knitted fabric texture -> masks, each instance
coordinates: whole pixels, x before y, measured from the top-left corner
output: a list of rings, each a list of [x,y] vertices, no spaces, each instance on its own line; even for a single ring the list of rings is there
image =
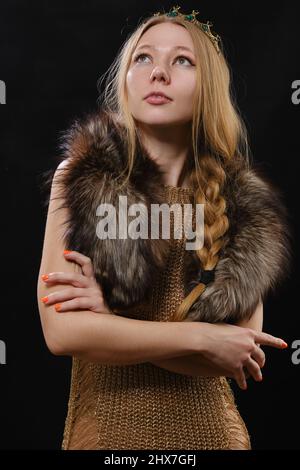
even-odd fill
[[[228,449],[251,449],[250,437],[244,422],[237,408],[233,392],[226,377],[206,377],[186,375],[168,371],[149,362],[123,366],[92,363],[73,357],[70,393],[62,446],[62,450],[77,449],[132,449],[136,450],[149,449],[197,449],[201,450]],[[150,299],[145,305],[122,313],[125,317],[153,321],[167,321],[184,298],[184,286],[183,281],[184,237],[174,240],[173,231],[175,214],[171,219],[171,243],[166,265],[153,282]],[[170,204],[177,203],[181,205],[192,201],[193,192],[192,188],[186,188],[164,185],[166,202]]]

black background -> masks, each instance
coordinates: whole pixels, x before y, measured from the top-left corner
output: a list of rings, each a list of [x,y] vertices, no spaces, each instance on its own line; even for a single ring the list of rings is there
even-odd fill
[[[71,358],[54,356],[47,349],[42,332],[36,298],[36,291],[46,216],[39,187],[39,174],[53,167],[58,150],[58,137],[74,117],[95,108],[98,96],[97,81],[110,65],[127,35],[133,30],[140,18],[163,8],[168,11],[174,2],[118,1],[63,1],[53,0],[25,1],[7,0],[0,3],[0,79],[6,83],[6,104],[0,106],[1,203],[1,292],[0,339],[6,342],[8,363],[0,366],[0,449],[60,449],[67,407],[70,379]],[[249,378],[247,391],[242,391],[233,383],[238,407],[251,435],[253,449],[300,449],[299,424],[300,366],[292,363],[292,342],[300,338],[299,301],[299,254],[297,244],[299,229],[298,208],[300,141],[299,133],[300,105],[292,103],[292,83],[300,78],[299,7],[297,1],[274,3],[253,1],[201,2],[180,2],[182,12],[189,13],[194,9],[201,11],[197,19],[213,21],[213,29],[221,35],[231,68],[238,104],[248,128],[251,148],[255,159],[284,193],[295,235],[293,271],[277,292],[269,296],[264,305],[264,331],[283,338],[288,342],[289,348],[283,351],[265,347],[267,360],[263,372],[263,383],[257,383]]]

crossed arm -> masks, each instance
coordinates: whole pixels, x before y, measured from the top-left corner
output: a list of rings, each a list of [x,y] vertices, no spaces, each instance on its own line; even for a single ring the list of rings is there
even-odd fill
[[[45,233],[43,251],[37,289],[38,303],[42,326],[47,345],[54,354],[69,355],[76,355],[87,360],[115,364],[132,364],[147,361],[171,371],[189,375],[207,375],[211,376],[226,375],[225,371],[217,368],[205,360],[200,354],[201,346],[191,343],[191,338],[196,338],[195,327],[192,331],[190,322],[149,322],[129,319],[107,314],[100,315],[90,311],[72,311],[61,315],[56,313],[53,307],[47,307],[41,301],[41,297],[66,287],[63,285],[46,287],[40,279],[41,274],[53,271],[72,272],[80,270],[77,264],[66,261],[62,254],[64,249],[63,238],[63,222],[68,218],[64,208],[57,212],[56,191],[54,183],[51,194]],[[261,302],[249,322],[244,322],[237,325],[262,331],[263,306]]]
[[[186,356],[174,357],[166,360],[150,361],[155,365],[177,373],[195,376],[226,376],[226,371],[218,367],[206,360],[204,356],[199,353],[195,354],[191,354]],[[262,331],[263,323],[263,303],[260,301],[250,320],[244,320],[235,324],[239,326],[253,329],[257,331]]]

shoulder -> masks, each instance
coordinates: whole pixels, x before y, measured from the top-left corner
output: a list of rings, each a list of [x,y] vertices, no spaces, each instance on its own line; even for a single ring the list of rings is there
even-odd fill
[[[239,234],[240,237],[247,235],[245,240],[249,240],[248,234],[252,232],[255,236],[254,240],[257,244],[258,237],[271,240],[276,239],[283,246],[290,247],[292,242],[293,236],[292,223],[290,213],[282,190],[261,167],[253,167],[249,169],[241,171],[231,183],[227,187],[225,196],[227,209],[225,210],[229,220],[229,226],[228,235],[233,237]],[[285,257],[289,257],[286,253]]]
[[[67,167],[71,160],[71,158],[66,158],[62,160],[58,165],[55,171],[55,175],[56,174],[61,170]]]
[[[259,210],[266,210],[268,209],[274,211],[278,210],[283,213],[286,210],[283,191],[272,179],[262,167],[256,166],[241,170],[237,173],[234,178],[229,181],[227,186],[226,195],[234,206],[241,209],[251,208],[252,211]]]
[[[73,119],[73,120],[66,130],[61,133],[59,144],[60,153],[63,160],[67,160],[58,169],[58,171],[67,169],[70,179],[81,179],[85,177],[89,177],[98,179],[103,173],[110,173],[117,176],[126,164],[126,146],[123,132],[124,128],[118,120],[115,114],[109,112],[103,109],[85,113],[82,117]]]
[[[59,146],[61,153],[66,158],[78,158],[83,157],[89,153],[99,151],[108,147],[111,143],[120,126],[117,120],[116,115],[103,109],[89,111],[78,117],[79,116],[73,118],[66,129],[61,134],[59,141]]]

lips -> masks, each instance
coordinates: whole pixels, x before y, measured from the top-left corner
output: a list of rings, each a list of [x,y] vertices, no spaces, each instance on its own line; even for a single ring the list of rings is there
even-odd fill
[[[155,95],[151,94],[144,100],[148,103],[152,105],[161,105],[171,103],[171,100],[168,98],[164,96],[159,95]]]
[[[146,95],[144,99],[146,99],[150,97],[150,96],[153,97],[159,97],[159,96],[167,99],[172,100],[172,98],[162,92],[151,92],[147,95]]]

